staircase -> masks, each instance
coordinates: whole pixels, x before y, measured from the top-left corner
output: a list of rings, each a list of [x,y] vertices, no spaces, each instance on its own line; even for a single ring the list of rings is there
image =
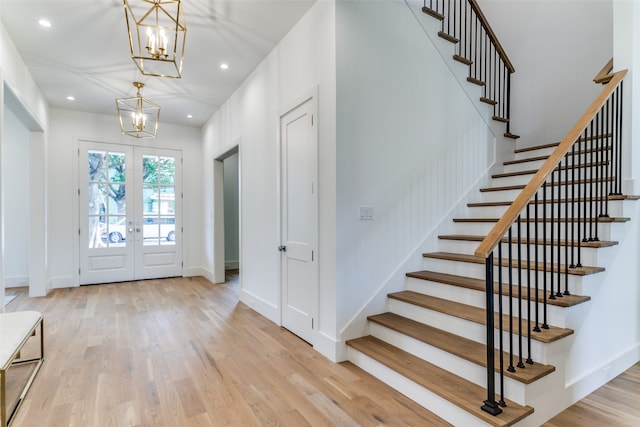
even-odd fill
[[[616,215],[599,221],[601,240],[582,243],[583,267],[567,269],[563,264],[559,267],[563,278],[568,273],[570,295],[547,299],[549,305],[546,316],[549,328],[532,333],[531,354],[523,354],[523,368],[517,366],[520,360],[518,348],[514,352],[514,372],[504,370],[506,405],[500,415],[494,417],[480,409],[486,395],[485,296],[485,259],[472,253],[514,198],[514,188],[536,171],[529,165],[546,156],[555,148],[556,144],[516,151],[516,161],[505,162],[505,173],[493,175],[491,187],[481,189],[477,202],[468,204],[469,216],[454,219],[456,234],[438,236],[441,251],[424,254],[424,270],[407,273],[407,290],[388,295],[388,312],[368,317],[371,335],[348,341],[350,361],[375,375],[455,425],[465,426],[480,425],[506,426],[514,424],[533,413],[535,409],[527,402],[544,400],[544,393],[564,376],[555,372],[563,366],[563,341],[576,332],[572,328],[580,324],[578,307],[589,302],[589,285],[581,280],[585,277],[606,271],[598,262],[598,253],[615,244],[616,224],[629,220],[623,216],[624,204],[637,198],[617,195],[608,197],[610,211]],[[496,295],[502,294],[506,306],[509,292],[526,292],[530,288],[511,287],[505,282],[495,288]],[[531,298],[541,303],[545,298],[544,292],[538,289],[538,295]],[[506,350],[501,356],[506,362],[512,357]],[[528,327],[526,318],[523,325],[515,324],[515,330]],[[507,311],[502,320],[505,325],[511,321]],[[500,355],[496,352],[496,367],[501,366]],[[541,269],[541,265],[531,265],[531,272]],[[535,327],[535,316],[531,314],[531,329]],[[529,357],[536,362],[525,363]],[[505,342],[510,339],[504,332]]]
[[[367,317],[370,335],[347,341],[349,360],[456,426],[538,426],[574,401],[565,385],[566,373],[565,359],[591,300],[602,280],[591,280],[605,272],[607,251],[616,246],[621,223],[627,222],[625,207],[638,197],[621,195],[619,160],[621,151],[617,125],[621,110],[621,81],[624,75],[600,73],[598,83],[611,82],[563,141],[514,150],[514,160],[505,161],[501,172],[492,175],[490,185],[480,190],[475,201],[467,204],[466,215],[453,219],[452,234],[438,236],[439,251],[423,254],[424,270],[406,273],[406,290],[388,294],[387,312]],[[460,25],[470,13],[483,17],[474,0],[431,1],[422,10],[444,24],[439,36],[455,45],[454,60],[470,66],[469,83],[489,87],[480,99],[494,109],[493,119],[507,124],[505,138],[518,139],[509,129],[509,82],[513,68],[499,45],[492,57],[504,57],[498,68],[506,69],[505,81],[493,80],[493,72],[474,74],[472,56],[462,48],[468,34]],[[497,40],[487,23],[483,24],[489,41]],[[446,17],[451,10],[458,17]]]

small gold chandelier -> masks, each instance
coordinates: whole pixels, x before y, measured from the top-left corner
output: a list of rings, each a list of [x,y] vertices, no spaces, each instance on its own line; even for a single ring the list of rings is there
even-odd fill
[[[159,118],[160,108],[158,105],[142,97],[140,91],[144,85],[142,82],[132,82],[137,89],[137,96],[130,98],[116,99],[116,104],[121,130],[123,134],[138,138],[151,138],[156,137]]]
[[[181,0],[138,0],[138,2],[151,4],[151,8],[145,12],[137,10],[140,19],[136,19],[131,3],[136,0],[123,0],[129,40],[131,56],[142,74],[156,76],[177,78],[181,77],[186,34],[186,26],[182,9]]]

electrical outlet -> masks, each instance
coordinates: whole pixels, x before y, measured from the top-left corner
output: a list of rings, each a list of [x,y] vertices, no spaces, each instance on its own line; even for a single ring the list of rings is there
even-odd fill
[[[361,206],[359,209],[359,219],[362,220],[373,220],[373,207],[367,206]]]

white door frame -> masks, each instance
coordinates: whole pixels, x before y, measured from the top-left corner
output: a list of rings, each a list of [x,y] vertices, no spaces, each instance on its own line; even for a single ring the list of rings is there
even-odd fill
[[[213,250],[213,262],[212,281],[215,283],[223,283],[225,280],[225,255],[224,210],[224,168],[223,161],[227,158],[234,154],[238,153],[238,188],[239,198],[238,202],[239,228],[238,232],[239,238],[239,249],[238,262],[240,271],[242,271],[242,181],[242,159],[240,147],[241,138],[237,138],[231,143],[231,147],[213,159],[213,203],[212,212]],[[239,285],[242,287],[241,280]]]
[[[290,112],[308,101],[311,102],[312,111],[316,121],[318,120],[318,97],[319,89],[316,85],[294,100],[290,102],[280,109],[277,125],[277,187],[276,192],[278,201],[277,206],[277,232],[278,244],[274,250],[278,250],[283,243],[280,241],[282,236],[282,183],[281,181],[283,165],[281,160],[282,156],[282,143],[281,126],[282,118]],[[318,153],[319,147],[319,143],[318,132],[319,126],[315,125],[314,140],[316,160],[315,176],[313,177],[316,184],[316,208],[315,217],[312,222],[314,226],[313,235],[316,252],[316,261],[313,265],[316,286],[315,293],[316,306],[314,308],[313,316],[316,320],[312,330],[316,333],[319,329],[320,320],[319,315],[320,311],[319,272],[319,261],[321,256],[318,245],[319,213],[319,187],[318,183],[319,157]],[[282,257],[278,256],[278,289],[279,325],[283,326],[283,288],[282,279],[283,275],[282,268]],[[315,345],[315,339],[310,344]]]

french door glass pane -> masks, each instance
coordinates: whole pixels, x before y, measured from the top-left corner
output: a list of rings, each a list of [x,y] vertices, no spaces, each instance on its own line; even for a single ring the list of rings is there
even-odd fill
[[[88,248],[116,247],[125,245],[126,237],[126,187],[125,153],[94,150],[88,150],[88,186],[87,190],[88,200]]]
[[[143,239],[144,245],[175,245],[175,159],[171,157],[164,157],[149,155],[143,155]]]

